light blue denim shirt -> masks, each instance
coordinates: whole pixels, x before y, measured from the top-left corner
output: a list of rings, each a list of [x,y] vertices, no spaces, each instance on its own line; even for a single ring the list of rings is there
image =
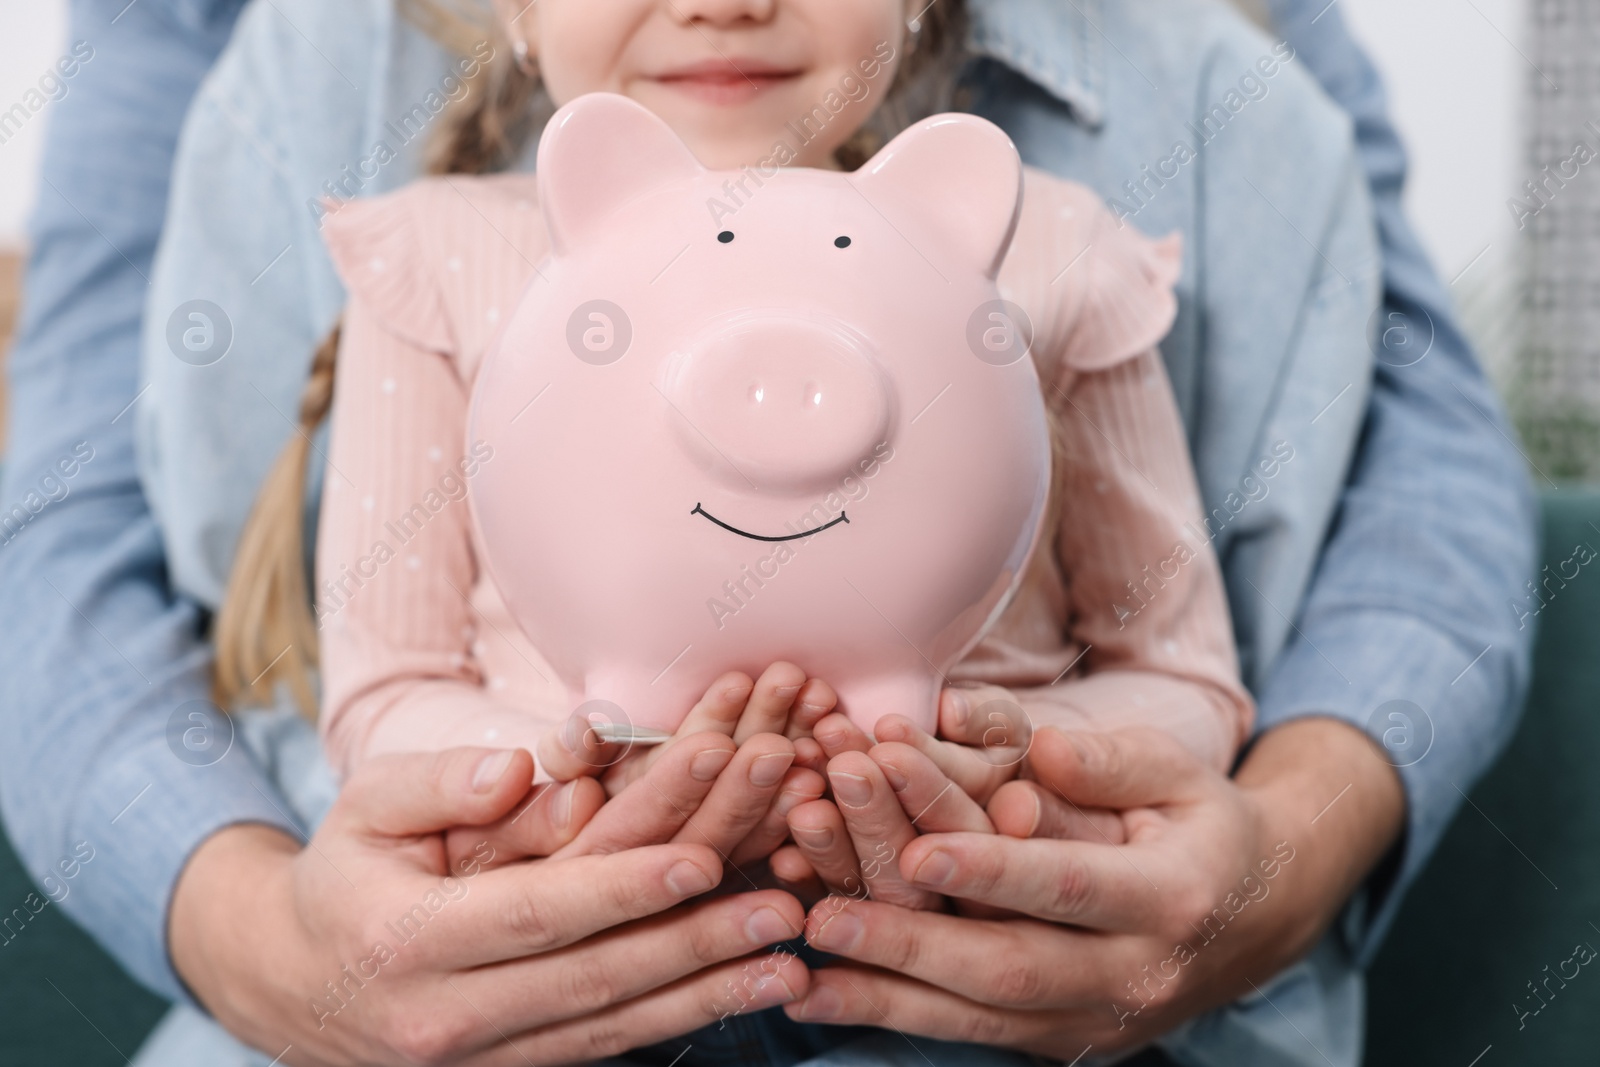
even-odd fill
[[[1275,11],[1297,57],[1273,65],[1274,45],[1219,8],[1193,0],[1124,4],[975,1],[973,107],[1004,125],[1030,162],[1095,187],[1146,233],[1183,232],[1187,242],[1179,321],[1163,349],[1179,396],[1227,575],[1248,677],[1260,695],[1263,728],[1302,714],[1332,714],[1364,728],[1385,701],[1405,698],[1433,717],[1438,730],[1428,757],[1402,769],[1410,804],[1407,840],[1390,884],[1402,887],[1427,855],[1466,789],[1508,734],[1526,671],[1526,639],[1503,606],[1532,568],[1527,484],[1501,435],[1498,410],[1398,209],[1403,164],[1370,69],[1322,5],[1283,0]],[[253,488],[286,434],[311,347],[343,303],[307,205],[334,181],[360,196],[395,188],[416,174],[417,143],[374,170],[373,143],[442,85],[449,59],[376,0],[333,6],[298,0],[253,5],[188,121],[146,327],[145,392],[132,381],[128,341],[161,202],[163,154],[183,98],[219,40],[234,4],[148,0],[116,23],[127,42],[60,110],[52,138],[24,325],[12,376],[18,412],[4,488],[9,502],[81,436],[97,442],[95,476],[0,549],[0,587],[19,608],[0,647],[3,712],[19,743],[0,749],[0,781],[11,831],[31,870],[43,873],[76,838],[111,833],[102,876],[79,886],[65,905],[144,980],[173,996],[179,991],[162,951],[166,902],[186,854],[217,827],[243,819],[286,823],[290,809],[242,747],[208,769],[179,765],[162,739],[169,714],[206,692],[194,601],[214,605]],[[1204,1017],[1172,1039],[1183,1062],[1353,1063],[1359,1047],[1359,993],[1351,955],[1372,945],[1382,922],[1350,923],[1356,942],[1333,938],[1259,998]],[[194,299],[213,300],[231,319],[231,350],[209,367],[178,360],[166,338],[174,310]],[[1433,347],[1416,363],[1386,351],[1374,374],[1367,325],[1375,309],[1381,268],[1386,310],[1432,323]],[[163,518],[166,560],[132,474],[128,427],[136,414],[148,500]],[[108,34],[116,5],[77,0],[74,25]],[[1279,440],[1296,454],[1274,480],[1245,476]],[[1358,116],[1359,157],[1348,120],[1315,87],[1307,67]],[[1372,183],[1385,251],[1379,264],[1362,167]],[[129,170],[89,165],[123,152]]]

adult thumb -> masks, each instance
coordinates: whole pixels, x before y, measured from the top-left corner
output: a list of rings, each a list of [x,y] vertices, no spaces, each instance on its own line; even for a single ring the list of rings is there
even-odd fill
[[[363,764],[346,782],[326,821],[348,830],[395,837],[429,834],[454,826],[487,824],[504,816],[530,792],[534,775],[534,758],[522,749],[461,748],[434,753],[411,753],[380,756]]]

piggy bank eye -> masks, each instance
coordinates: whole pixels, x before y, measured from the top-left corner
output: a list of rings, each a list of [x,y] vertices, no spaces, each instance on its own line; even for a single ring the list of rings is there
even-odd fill
[[[731,231],[722,231],[717,236],[718,241],[725,244],[733,242],[735,234]]]
[[[837,247],[842,249],[850,246],[852,242],[850,237],[846,236],[840,236],[835,239],[834,244]]]

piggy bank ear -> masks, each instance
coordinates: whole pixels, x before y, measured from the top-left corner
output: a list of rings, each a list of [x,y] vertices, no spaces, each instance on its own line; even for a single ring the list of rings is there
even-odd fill
[[[1023,179],[1020,158],[1007,135],[988,120],[964,114],[943,114],[926,119],[900,134],[850,177],[852,182],[875,207],[893,221],[908,217],[916,220],[915,231],[954,241],[957,251],[989,276],[994,278],[1009,247],[1020,211]]]
[[[541,206],[550,236],[552,250],[559,255],[572,249],[620,207],[642,194],[702,173],[704,169],[669,126],[645,107],[619,94],[597,93],[580,96],[558,111],[542,133],[536,164]]]

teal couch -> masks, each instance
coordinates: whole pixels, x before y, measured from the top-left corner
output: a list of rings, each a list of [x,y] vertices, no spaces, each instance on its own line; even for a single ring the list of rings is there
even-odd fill
[[[1568,963],[1580,943],[1600,946],[1600,577],[1598,566],[1586,568],[1542,611],[1533,687],[1522,726],[1507,754],[1479,785],[1408,900],[1370,977],[1368,1053],[1369,1067],[1496,1067],[1526,1064],[1559,1066],[1600,1064],[1600,959],[1585,966]],[[53,904],[0,934],[0,1065],[69,1064],[79,1067],[122,1064],[156,1022],[165,1006],[128,980]],[[1600,492],[1552,493],[1545,501],[1545,558],[1566,560],[1580,540],[1600,547]],[[33,888],[0,841],[0,914],[22,906]],[[1440,709],[1438,727],[1448,729],[1448,709]],[[1529,982],[1547,991],[1535,1001]]]

